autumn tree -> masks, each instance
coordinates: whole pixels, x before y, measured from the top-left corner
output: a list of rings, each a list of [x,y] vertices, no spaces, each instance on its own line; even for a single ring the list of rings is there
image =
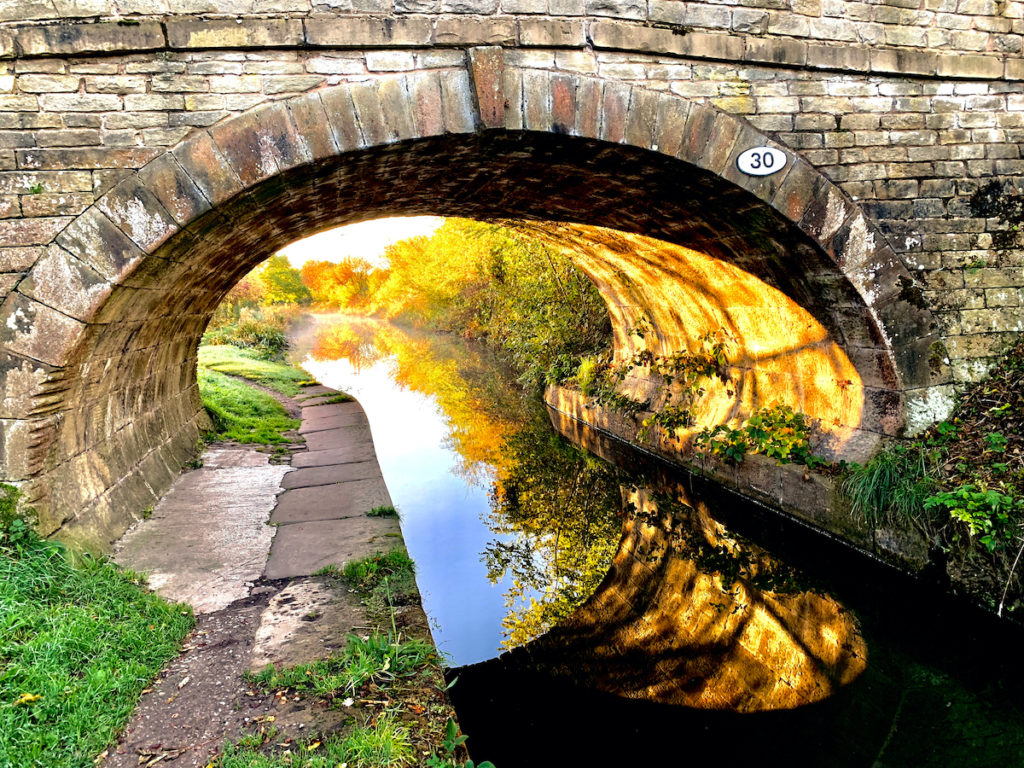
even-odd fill
[[[291,266],[286,256],[282,254],[276,254],[268,259],[254,274],[263,286],[264,292],[263,303],[268,305],[279,304],[307,304],[311,299],[309,289],[304,285],[299,271]]]

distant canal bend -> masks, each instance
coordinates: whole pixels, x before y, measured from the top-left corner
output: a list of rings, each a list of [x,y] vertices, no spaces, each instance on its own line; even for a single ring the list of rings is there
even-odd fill
[[[994,765],[1024,765],[1024,716],[997,663],[982,671],[957,653],[958,634],[892,626],[894,609],[850,570],[864,565],[827,555],[801,569],[786,543],[808,535],[689,480],[675,470],[564,420],[518,388],[507,370],[480,344],[337,316],[312,316],[297,334],[293,354],[318,380],[357,396],[369,416],[380,464],[400,518],[437,644],[449,659],[453,698],[475,760],[491,759],[500,767],[568,764],[613,765],[643,759],[679,761],[682,738],[689,757],[713,757],[724,766],[754,759],[765,765]],[[911,598],[930,622],[957,621]],[[755,521],[741,536],[722,521]],[[597,452],[589,454],[558,435],[559,430]]]

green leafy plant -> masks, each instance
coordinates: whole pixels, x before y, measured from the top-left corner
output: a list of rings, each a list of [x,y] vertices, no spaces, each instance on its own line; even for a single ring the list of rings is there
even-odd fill
[[[471,760],[463,762],[456,761],[455,752],[464,745],[468,737],[460,734],[453,719],[449,718],[446,725],[446,730],[442,745],[444,755],[432,754],[426,761],[427,768],[495,768],[491,761],[484,761],[478,764]]]
[[[366,512],[366,516],[377,517],[398,517],[399,513],[395,507],[391,505],[382,505],[380,506],[375,506]]]
[[[752,453],[760,454],[776,459],[779,464],[794,463],[802,464],[812,468],[828,464],[827,460],[813,453],[810,443],[811,428],[805,415],[784,404],[758,409],[739,429],[721,425],[700,431],[695,440],[695,445],[706,448],[712,455],[720,456],[730,463],[740,463],[745,455]]]
[[[941,509],[946,511],[951,519],[965,525],[969,536],[974,537],[990,552],[1005,548],[1020,530],[1020,516],[1024,508],[1024,498],[1018,497],[979,485],[967,484],[950,491],[944,491],[928,497],[924,502],[925,509]]]

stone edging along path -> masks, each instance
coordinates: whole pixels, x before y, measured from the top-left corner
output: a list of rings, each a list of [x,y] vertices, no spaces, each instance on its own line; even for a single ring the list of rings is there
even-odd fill
[[[130,530],[115,548],[114,559],[122,565],[149,574],[151,586],[168,599],[189,603],[196,614],[196,626],[179,655],[144,693],[120,740],[96,762],[109,768],[156,764],[206,767],[226,741],[234,741],[263,722],[273,722],[277,741],[335,730],[350,721],[362,721],[374,715],[373,703],[352,702],[352,706],[326,708],[309,700],[261,693],[242,680],[245,671],[257,671],[267,664],[290,665],[321,659],[343,646],[349,633],[366,634],[373,624],[357,596],[342,581],[312,575],[327,566],[335,566],[404,544],[397,517],[366,516],[373,507],[392,505],[376,457],[366,415],[357,401],[337,402],[341,393],[318,384],[294,399],[277,396],[291,413],[301,412],[304,447],[291,455],[292,469],[270,463],[268,454],[246,445],[213,444],[204,455],[204,466],[181,475],[148,517]],[[395,620],[403,635],[429,638],[428,622],[419,604],[395,607]]]

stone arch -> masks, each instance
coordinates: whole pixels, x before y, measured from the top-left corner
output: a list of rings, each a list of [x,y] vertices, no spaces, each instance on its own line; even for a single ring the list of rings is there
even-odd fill
[[[659,238],[741,266],[809,310],[843,344],[869,393],[864,409],[867,432],[894,434],[902,427],[904,393],[933,384],[924,360],[935,329],[914,295],[913,281],[881,236],[842,192],[792,151],[787,169],[774,177],[747,177],[735,170],[735,154],[750,145],[776,145],[745,122],[702,103],[595,78],[506,67],[500,49],[474,49],[467,68],[427,71],[339,85],[257,108],[190,136],[110,190],[60,232],[1,307],[6,407],[14,416],[4,435],[6,477],[24,482],[47,534],[78,518],[101,539],[122,530],[130,513],[150,505],[192,450],[205,417],[196,394],[194,348],[221,297],[242,275],[288,241],[315,231],[379,215],[441,212],[472,217],[576,222]]]

